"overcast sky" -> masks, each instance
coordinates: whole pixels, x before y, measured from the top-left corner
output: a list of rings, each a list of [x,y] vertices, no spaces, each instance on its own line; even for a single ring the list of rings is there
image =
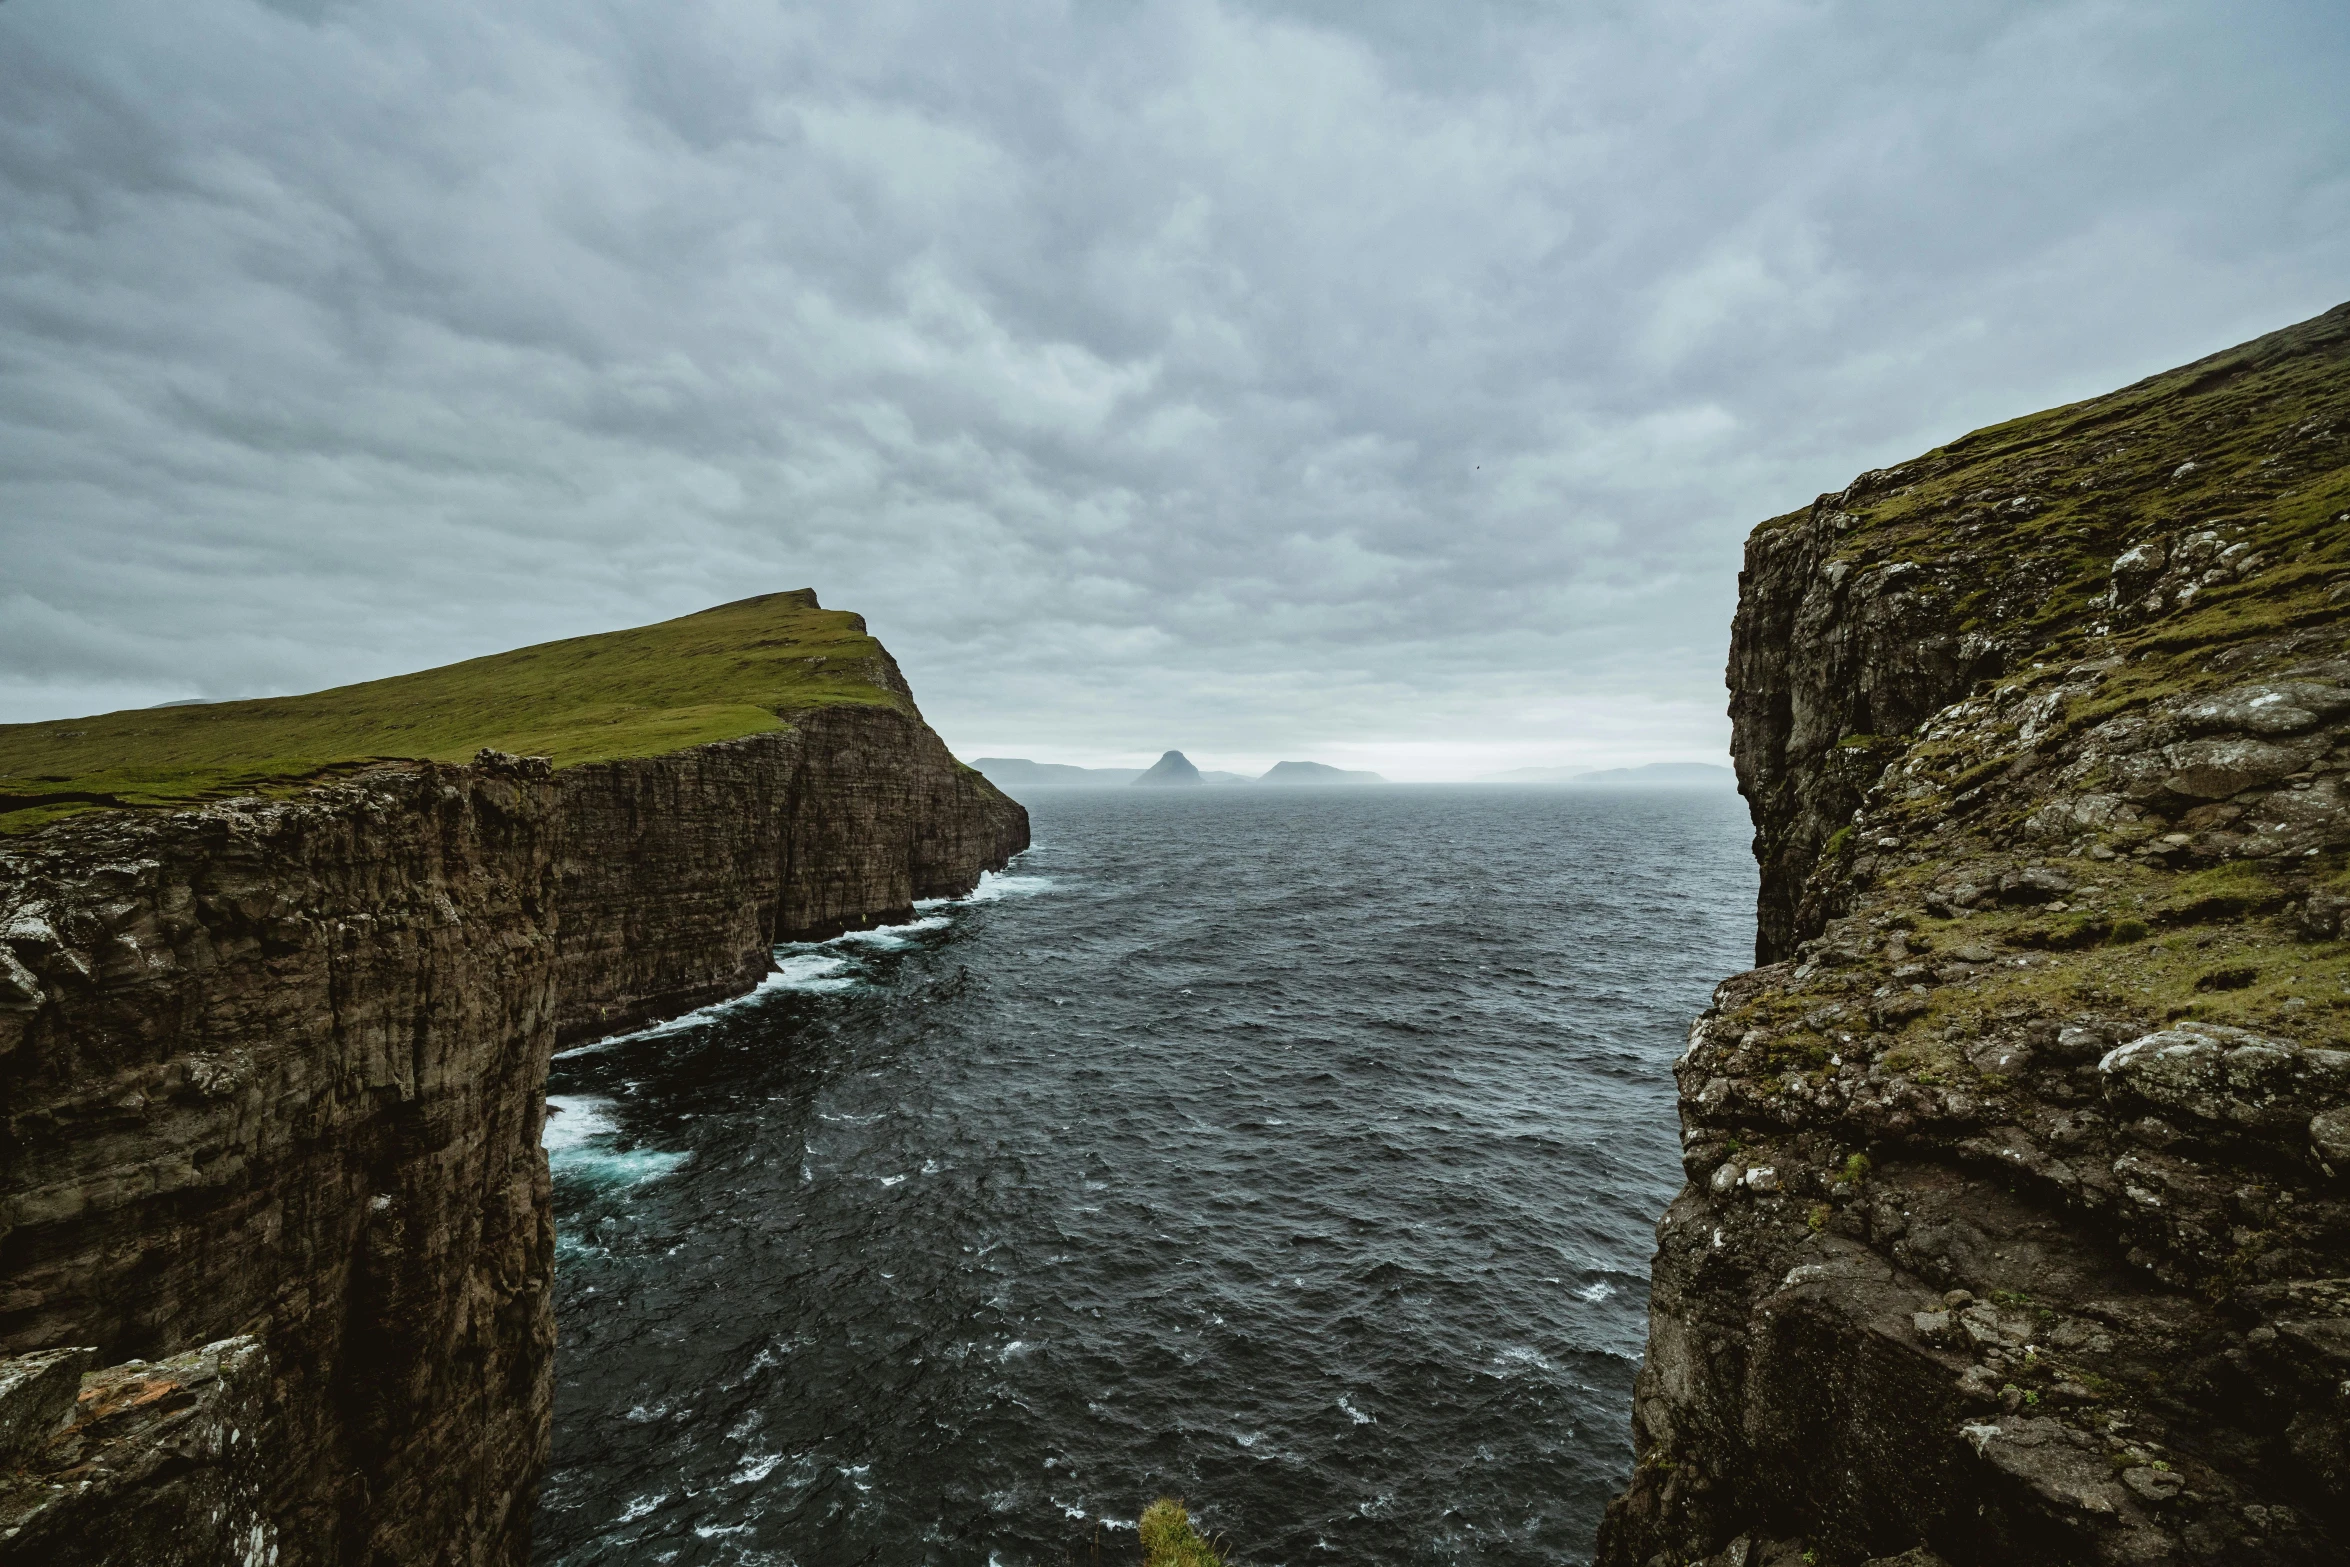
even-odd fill
[[[1721,756],[1722,669],[1741,540],[1753,523],[1972,427],[2090,394],[2316,313],[2350,295],[2350,5],[2302,4],[1465,0],[865,0],[817,6],[762,0],[8,0],[0,6],[0,721],[320,688],[803,585],[868,616],[958,754],[1131,765],[1176,745],[1210,768],[1307,757],[1410,777]]]

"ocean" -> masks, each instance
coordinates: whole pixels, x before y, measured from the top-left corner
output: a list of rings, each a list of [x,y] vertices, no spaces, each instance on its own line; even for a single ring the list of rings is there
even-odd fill
[[[540,1564],[959,1564],[1016,1567],[1139,1560],[1132,1520],[1157,1495],[1180,1496],[1238,1564],[1550,1564],[1587,1561],[1602,1505],[1624,1478],[1654,1222],[1680,1182],[1671,1062],[1714,982],[1752,961],[1754,875],[1744,803],[1731,793],[1425,786],[1038,793],[1032,850],[967,898],[924,906],[906,926],[777,949],[777,970],[753,996],[557,1058],[548,1135],[558,1222],[556,1431],[535,1553]]]

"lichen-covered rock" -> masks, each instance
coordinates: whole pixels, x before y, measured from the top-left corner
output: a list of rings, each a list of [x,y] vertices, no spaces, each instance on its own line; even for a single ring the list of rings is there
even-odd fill
[[[73,1408],[83,1373],[98,1357],[94,1347],[70,1347],[0,1360],[0,1471],[17,1469],[48,1442]]]
[[[2279,1135],[2297,1135],[2315,1113],[2350,1103],[2350,1052],[2302,1046],[2216,1025],[2190,1025],[2150,1033],[2115,1048],[2098,1064],[2109,1096],[2124,1102],[2125,1113],[2139,1106],[2246,1132]]]
[[[1647,1357],[1635,1388],[1635,1472],[1601,1529],[1600,1567],[1705,1561],[1790,1540],[1817,1564],[2335,1563],[2350,1546],[2350,780],[2350,306],[2308,324],[2099,400],[1980,433],[1765,525],[1750,544],[1730,662],[1735,755],[1757,827],[1760,967],[1723,983],[1677,1065],[1687,1186],[1660,1224]]]
[[[271,1414],[267,1356],[258,1339],[240,1336],[154,1362],[135,1362],[74,1376],[58,1420],[49,1423],[40,1443],[0,1470],[0,1564],[47,1567],[270,1567],[286,1559],[268,1502],[274,1473],[286,1458]],[[0,1362],[2,1377],[22,1361]]]

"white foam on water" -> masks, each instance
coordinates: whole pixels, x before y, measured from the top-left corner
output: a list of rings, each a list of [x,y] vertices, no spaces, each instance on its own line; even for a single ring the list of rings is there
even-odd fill
[[[1537,1350],[1529,1346],[1506,1346],[1494,1356],[1495,1374],[1506,1377],[1523,1370],[1555,1372],[1556,1366]]]
[[[771,959],[778,964],[749,991],[638,1030],[614,1035],[554,1053],[552,1059],[563,1060],[609,1050],[622,1044],[684,1032],[738,1009],[757,1004],[765,996],[780,991],[824,992],[849,988],[859,982],[852,961],[836,954],[778,949]]]
[[[778,990],[820,994],[849,990],[866,981],[853,957],[833,949],[859,946],[882,950],[901,950],[923,933],[946,928],[951,922],[940,910],[1044,893],[1057,884],[1050,877],[983,872],[979,886],[961,898],[918,900],[914,905],[918,918],[906,923],[848,932],[820,943],[786,943],[771,950],[774,967],[752,990],[643,1028],[610,1036],[554,1053],[553,1059],[562,1060],[606,1051],[622,1044],[689,1031],[731,1011],[757,1003],[763,997]]]
[[[852,945],[876,947],[885,950],[894,950],[908,946],[917,934],[948,927],[950,922],[944,915],[929,915],[901,925],[875,927],[870,929],[848,932],[832,939],[831,945]]]
[[[816,993],[827,993],[851,988],[861,981],[852,961],[840,955],[819,951],[791,951],[779,949],[774,958],[778,968],[761,982],[760,991],[777,989]]]
[[[783,1454],[745,1454],[740,1467],[731,1479],[732,1484],[752,1484],[762,1480],[783,1461]]]
[[[617,1128],[610,1115],[611,1100],[600,1096],[568,1096],[548,1095],[548,1111],[542,1135],[542,1145],[548,1152],[551,1163],[596,1137],[615,1135]]]
[[[1039,875],[986,872],[982,876],[979,886],[961,901],[974,904],[993,902],[1008,898],[1034,896],[1049,892],[1057,885],[1055,878]]]
[[[612,1100],[592,1095],[568,1096],[548,1095],[549,1113],[542,1136],[552,1174],[611,1188],[632,1187],[667,1175],[686,1159],[683,1153],[639,1148],[624,1150],[609,1146],[619,1133],[611,1112]]]
[[[1057,885],[1056,879],[1048,876],[989,871],[982,873],[979,884],[969,893],[957,898],[936,898],[917,900],[913,907],[920,913],[967,904],[984,904],[1010,898],[1033,896],[1050,891]]]

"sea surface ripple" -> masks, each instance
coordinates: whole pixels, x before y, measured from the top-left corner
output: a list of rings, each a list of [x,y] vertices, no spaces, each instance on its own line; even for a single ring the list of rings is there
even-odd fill
[[[908,927],[777,949],[778,971],[756,995],[637,1035],[564,1053],[551,1086],[559,1336],[554,1459],[538,1520],[540,1564],[1132,1563],[1135,1515],[1156,1494],[1179,1494],[1246,1564],[1585,1562],[1602,1505],[1629,1468],[1629,1392],[1642,1340],[1653,1223],[1678,1183],[1671,1062],[1712,983],[1749,962],[1753,879],[1743,804],[1735,795],[1484,788],[1241,789],[1038,794],[1034,849],[971,898],[924,908]]]

